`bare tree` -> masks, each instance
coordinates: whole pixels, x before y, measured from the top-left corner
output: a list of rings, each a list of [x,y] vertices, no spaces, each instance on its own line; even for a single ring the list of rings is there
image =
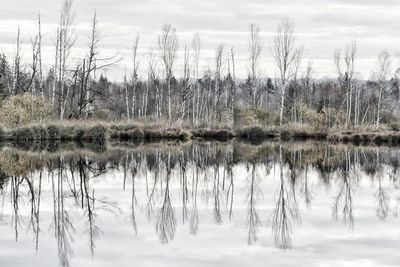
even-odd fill
[[[221,78],[222,58],[223,58],[224,46],[223,44],[219,44],[216,51],[215,62],[215,70],[214,87],[214,91],[216,99],[214,109],[215,115],[215,119],[219,122],[221,121],[222,117],[222,110],[221,103],[222,93]]]
[[[105,94],[93,85],[93,83],[97,71],[110,66],[121,60],[117,56],[104,57],[100,57],[100,44],[102,39],[102,35],[98,25],[97,13],[95,12],[92,19],[91,28],[88,47],[88,51],[80,69],[81,74],[80,85],[74,87],[79,87],[80,92],[78,95],[77,107],[78,105],[77,118],[88,118],[90,114],[96,111],[95,102],[100,96],[105,98]],[[78,65],[78,70],[74,76],[74,77],[78,76],[79,68]]]
[[[234,109],[235,111],[236,101],[236,78],[235,59],[235,53],[234,48],[231,48],[231,57],[232,71],[231,84],[229,96],[229,108],[228,106],[229,113],[229,117],[230,123],[228,124],[232,127],[235,127],[236,125],[235,116]]]
[[[135,118],[135,112],[137,104],[137,89],[139,77],[138,76],[138,71],[140,63],[140,61],[138,58],[138,49],[139,37],[139,33],[137,33],[136,38],[135,36],[134,43],[132,49],[133,70],[132,75],[132,101],[131,110],[132,118]]]
[[[42,97],[44,97],[43,86],[42,62],[42,56],[41,52],[42,46],[41,19],[40,12],[38,18],[38,32],[35,37],[31,40],[32,50],[32,61],[29,65],[31,72],[30,78],[26,87],[25,92],[31,92],[34,96],[36,93],[36,82],[38,82],[39,88],[39,92]]]
[[[161,33],[158,38],[158,44],[162,61],[164,65],[165,75],[165,81],[167,85],[168,103],[168,119],[171,123],[172,115],[172,111],[171,107],[172,103],[171,84],[171,80],[173,76],[173,69],[176,58],[176,53],[178,46],[178,41],[175,28],[172,27],[171,24],[164,24],[161,30]]]
[[[157,71],[157,65],[156,63],[154,54],[152,49],[150,49],[148,59],[148,80],[151,80],[152,84],[155,88],[155,102],[156,106],[155,111],[155,115],[157,120],[160,119],[161,115],[162,107],[162,92],[161,92],[158,79],[156,75]]]
[[[25,89],[24,88],[24,92],[31,92],[34,96],[36,93],[36,86],[35,82],[37,77],[38,67],[38,35],[31,40],[32,50],[32,61],[29,65],[29,66],[31,70],[31,76]]]
[[[39,74],[38,72],[39,86],[39,90],[42,97],[44,97],[44,90],[43,75],[42,56],[42,33],[41,20],[41,16],[39,12],[38,17],[38,45],[37,49],[38,56],[37,54],[38,60],[38,68]]]
[[[337,50],[334,55],[334,59],[337,70],[340,85],[344,88],[346,93],[345,97],[346,105],[346,127],[350,125],[352,110],[352,99],[353,87],[356,73],[355,72],[355,64],[356,60],[357,44],[354,40],[350,45],[345,48],[343,57],[341,50]],[[343,60],[344,66],[342,63]]]
[[[180,121],[181,123],[184,119],[186,115],[188,109],[188,105],[189,101],[192,96],[191,92],[192,84],[190,80],[191,78],[190,74],[191,70],[189,69],[191,68],[190,63],[190,51],[189,49],[186,45],[184,51],[183,73],[182,83],[182,87],[180,91],[180,101],[181,105],[180,112]]]
[[[126,64],[125,66],[124,81],[125,97],[126,114],[128,120],[131,119],[130,113],[129,98],[129,86],[127,78],[127,73]]]
[[[250,24],[250,36],[248,45],[250,65],[249,76],[250,84],[251,106],[256,107],[259,102],[258,99],[260,99],[258,92],[258,67],[259,59],[262,49],[262,45],[260,35],[260,31],[258,26],[254,24]]]
[[[56,94],[58,83],[58,73],[59,65],[58,67],[59,61],[59,57],[60,37],[60,32],[59,28],[57,28],[56,33],[55,53],[55,54],[53,70],[53,80],[52,87],[50,95],[50,100],[53,107],[55,104]]]
[[[285,95],[286,87],[289,81],[296,76],[300,62],[302,54],[302,49],[297,46],[296,38],[295,33],[295,24],[288,19],[283,19],[278,26],[276,35],[275,35],[273,44],[272,51],[274,59],[279,71],[280,85],[281,100],[280,111],[280,125],[284,124],[283,123],[283,118]]]
[[[200,52],[201,46],[199,33],[197,32],[193,37],[192,43],[193,63],[193,70],[195,81],[195,85],[196,89],[195,93],[193,97],[193,125],[197,125],[199,120],[200,114],[200,108],[202,99],[201,96],[199,78],[199,70]]]
[[[387,81],[391,72],[391,58],[388,52],[384,50],[379,54],[378,59],[378,69],[376,73],[375,74],[378,85],[378,91],[379,89],[378,95],[377,112],[376,121],[376,125],[379,126],[381,118],[381,114],[382,104],[384,100],[384,92],[387,86]]]
[[[98,28],[97,12],[95,12],[93,16],[91,33],[90,37],[89,52],[87,59],[87,66],[84,84],[84,96],[85,94],[84,100],[85,118],[87,118],[91,109],[92,100],[91,100],[90,81],[92,73],[97,69],[96,63],[98,54],[99,44],[101,40],[101,34]]]
[[[21,44],[22,46],[21,38],[20,27],[18,26],[15,55],[14,56],[12,80],[11,95],[13,95],[17,93],[19,85],[20,85],[21,73]]]
[[[66,104],[69,94],[69,86],[66,86],[66,76],[68,71],[67,66],[71,50],[75,42],[74,29],[73,31],[72,26],[75,16],[73,10],[72,11],[73,0],[64,0],[62,4],[59,26],[57,31],[58,33],[58,47],[56,47],[58,50],[58,62],[56,65],[58,68],[58,89],[60,106],[59,111],[59,118],[63,119],[65,114]]]

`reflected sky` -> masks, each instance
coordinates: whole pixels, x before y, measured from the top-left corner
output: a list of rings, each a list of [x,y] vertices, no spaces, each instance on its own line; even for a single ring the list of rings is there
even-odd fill
[[[294,266],[396,266],[400,259],[397,252],[400,242],[398,210],[400,202],[399,182],[400,150],[396,148],[371,147],[333,146],[323,143],[297,144],[283,144],[265,143],[257,146],[234,142],[230,143],[153,144],[132,146],[113,146],[104,151],[76,148],[71,150],[37,151],[3,147],[0,154],[0,266],[133,266],[193,266]]]

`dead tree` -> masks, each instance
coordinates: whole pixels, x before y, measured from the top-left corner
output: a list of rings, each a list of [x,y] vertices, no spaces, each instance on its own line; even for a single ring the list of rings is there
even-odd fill
[[[42,33],[41,20],[41,16],[39,12],[38,19],[38,45],[37,49],[38,56],[37,54],[38,62],[38,69],[39,91],[41,96],[44,97],[44,86],[43,75],[42,56]]]
[[[126,114],[128,120],[131,119],[130,113],[129,98],[129,86],[127,78],[127,73],[126,64],[125,66],[124,81],[125,97]]]
[[[20,27],[18,26],[17,36],[16,43],[16,47],[14,59],[12,80],[11,95],[15,95],[17,92],[20,85],[21,73],[21,44],[20,31]]]
[[[81,68],[82,78],[80,82],[80,92],[78,102],[78,107],[77,118],[88,118],[90,113],[92,113],[97,109],[94,105],[95,100],[100,96],[105,98],[104,92],[100,91],[92,85],[93,80],[95,80],[95,74],[97,71],[110,66],[121,60],[115,56],[105,57],[100,57],[100,45],[102,38],[101,32],[98,27],[97,13],[95,11],[92,21],[92,25],[90,35],[88,50],[86,57],[83,59],[83,63]]]

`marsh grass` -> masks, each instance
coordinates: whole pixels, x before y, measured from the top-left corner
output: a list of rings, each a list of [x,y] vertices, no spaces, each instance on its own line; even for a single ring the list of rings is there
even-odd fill
[[[216,140],[224,142],[235,138],[253,143],[260,143],[266,140],[274,140],[279,139],[284,141],[295,140],[326,140],[332,142],[363,144],[370,143],[396,145],[400,144],[400,132],[389,125],[361,127],[344,129],[340,128],[329,128],[313,127],[307,124],[288,124],[281,127],[277,126],[251,126],[235,129],[226,127],[214,128],[191,127],[187,124],[170,123],[163,121],[155,122],[151,120],[147,123],[142,121],[112,121],[108,122],[92,120],[86,121],[50,121],[13,128],[0,128],[0,141],[12,141],[22,143],[39,143],[44,140],[49,140],[53,142],[60,142],[71,141],[95,143],[98,147],[104,147],[107,140],[112,140],[124,142],[146,142],[164,140],[188,141],[194,139]]]
[[[228,129],[211,129],[208,128],[204,129],[193,129],[191,132],[193,136],[193,137],[211,140],[223,141],[227,141],[235,137],[235,133]]]

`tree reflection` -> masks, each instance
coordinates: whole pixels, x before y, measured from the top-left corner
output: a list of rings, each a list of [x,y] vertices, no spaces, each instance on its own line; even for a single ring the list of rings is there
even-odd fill
[[[54,216],[54,232],[57,243],[59,262],[60,266],[66,267],[70,266],[69,260],[73,252],[71,243],[73,242],[72,234],[75,229],[74,229],[72,221],[69,215],[69,211],[66,208],[65,202],[64,181],[65,169],[63,156],[58,159],[57,174],[51,173],[52,181],[53,200]]]
[[[375,188],[373,197],[376,204],[373,208],[378,219],[385,220],[392,215],[396,216],[396,203],[389,198],[390,187],[398,188],[398,170],[400,149],[392,149],[342,146],[265,143],[257,146],[241,143],[199,143],[195,142],[178,146],[174,143],[152,144],[129,148],[125,147],[96,154],[87,150],[67,152],[37,153],[15,150],[0,152],[0,196],[3,202],[0,216],[0,220],[10,222],[12,227],[12,238],[18,241],[24,236],[19,233],[25,232],[32,236],[35,249],[39,250],[39,242],[43,229],[48,229],[48,215],[42,211],[43,207],[52,207],[50,228],[54,236],[60,266],[69,266],[73,255],[74,239],[81,234],[88,242],[88,249],[94,257],[97,244],[104,230],[102,217],[110,213],[118,220],[121,211],[136,236],[143,217],[148,219],[155,228],[155,235],[163,245],[175,239],[179,220],[186,225],[190,234],[198,235],[201,228],[200,222],[211,221],[216,225],[232,220],[231,224],[242,221],[241,229],[246,235],[246,241],[250,245],[257,241],[262,220],[259,216],[266,207],[259,202],[270,188],[264,185],[273,184],[276,188],[273,203],[265,203],[273,206],[269,219],[275,246],[281,249],[290,249],[293,244],[293,228],[301,222],[300,205],[310,208],[314,202],[321,203],[320,194],[316,194],[319,189],[334,194],[334,204],[327,209],[335,220],[342,220],[353,229],[354,225],[355,191],[361,186],[360,179],[371,179]],[[114,177],[118,179],[118,192],[108,192],[108,186]],[[275,174],[275,166],[278,180],[268,180]],[[120,210],[119,205],[128,208]]]
[[[137,235],[137,226],[135,212],[135,206],[137,205],[137,201],[135,193],[135,178],[138,171],[136,166],[136,162],[134,161],[131,167],[132,188],[131,207],[131,221],[134,231],[135,235]]]
[[[275,245],[279,248],[284,249],[288,249],[292,247],[292,224],[299,221],[299,213],[297,203],[293,193],[290,194],[285,182],[284,175],[282,148],[280,145],[279,150],[279,170],[280,176],[278,188],[276,195],[276,203],[271,216],[272,230],[274,235],[274,239]]]
[[[200,173],[201,165],[202,165],[199,159],[199,150],[197,146],[192,147],[193,158],[196,159],[194,163],[194,169],[192,179],[192,209],[190,215],[190,233],[194,235],[196,235],[198,231],[199,219],[197,203],[198,187]]]
[[[169,189],[171,173],[171,155],[168,151],[166,171],[166,179],[165,184],[166,182],[164,193],[163,202],[161,207],[158,213],[156,225],[156,232],[158,233],[160,241],[163,245],[174,239],[175,234],[176,230],[176,218],[174,210],[171,203],[170,193]]]
[[[341,209],[341,214],[343,222],[349,225],[350,229],[354,227],[353,206],[353,191],[351,178],[352,168],[350,160],[351,160],[349,152],[346,147],[344,154],[344,160],[339,171],[339,191],[335,198],[334,207],[333,205],[332,215],[335,220],[338,220],[340,217],[339,212]]]
[[[256,207],[257,201],[261,194],[261,191],[258,185],[258,181],[256,171],[256,164],[254,161],[251,166],[251,171],[249,185],[249,191],[247,195],[248,208],[247,209],[247,215],[248,237],[248,244],[250,245],[257,241],[257,232],[259,227],[261,223]]]

